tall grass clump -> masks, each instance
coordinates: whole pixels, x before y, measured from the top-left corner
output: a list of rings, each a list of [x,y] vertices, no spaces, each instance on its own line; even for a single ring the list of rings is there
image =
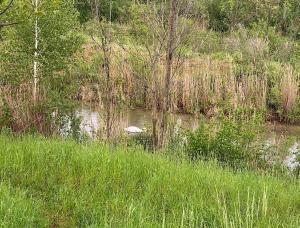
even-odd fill
[[[299,75],[296,74],[291,66],[286,66],[284,74],[281,80],[281,102],[283,111],[285,114],[286,118],[291,117],[290,114],[292,114],[297,108],[298,103],[299,87]]]
[[[17,198],[18,203],[14,204],[12,213],[9,221],[17,221],[25,216],[25,226],[29,226],[74,227],[189,227],[298,227],[300,223],[299,209],[300,203],[299,181],[283,179],[279,177],[263,176],[253,172],[233,172],[210,162],[200,162],[192,164],[186,161],[176,162],[161,155],[150,155],[137,148],[129,148],[111,147],[96,143],[88,145],[78,144],[73,141],[57,139],[46,139],[27,136],[16,138],[1,135],[0,140],[0,171],[1,187],[9,182],[9,187],[4,187],[5,197],[1,197],[1,205],[13,202]],[[45,218],[47,223],[37,223]],[[6,225],[5,220],[0,220],[1,225]]]
[[[40,212],[43,211],[41,202],[38,200],[34,200],[30,197],[30,193],[24,189],[23,190],[16,187],[15,188],[6,183],[2,181],[0,185],[0,226],[3,227],[45,227],[49,224],[45,214]]]

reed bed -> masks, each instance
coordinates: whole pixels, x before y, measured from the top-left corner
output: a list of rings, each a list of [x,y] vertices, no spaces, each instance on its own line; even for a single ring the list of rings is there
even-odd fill
[[[268,104],[268,98],[273,88],[270,87],[270,80],[267,72],[257,70],[255,66],[249,67],[248,71],[239,71],[240,66],[229,57],[222,60],[215,59],[209,56],[204,56],[185,59],[177,65],[177,59],[174,64],[171,90],[171,109],[173,112],[198,113],[203,113],[209,116],[215,114],[220,108],[229,112],[243,109],[247,110],[266,111],[269,109]],[[163,55],[157,64],[157,74],[153,75],[147,57],[141,54],[138,58],[134,57],[115,46],[111,64],[113,85],[114,103],[130,104],[132,107],[137,105],[151,110],[153,103],[151,100],[153,96],[153,90],[152,85],[154,79],[156,82],[156,90],[158,98],[156,102],[158,108],[162,108],[163,98],[164,72],[164,59]],[[289,65],[285,65],[281,67],[282,75],[280,80],[275,87],[280,87],[281,92],[276,95],[280,103],[277,108],[286,110],[286,114],[296,107],[299,99],[299,74]],[[98,99],[100,103],[104,96],[103,89],[99,88]],[[97,76],[101,79],[101,73]]]
[[[138,148],[130,148],[110,147],[96,143],[85,145],[80,145],[68,140],[36,138],[29,136],[18,138],[0,135],[0,176],[1,180],[0,189],[0,226],[33,227],[83,227],[87,226],[96,227],[299,227],[300,223],[299,209],[300,203],[300,195],[299,180],[290,180],[245,171],[241,173],[218,167],[214,162],[201,162],[193,165],[185,161],[175,161],[161,155],[150,155]]]
[[[180,71],[173,70],[175,72],[172,83],[171,109],[174,111],[181,111],[191,113],[204,112],[202,113],[208,114],[218,108],[222,108],[227,105],[230,109],[245,108],[262,109],[266,109],[267,85],[267,79],[264,75],[262,76],[246,74],[239,78],[234,73],[235,66],[233,62],[225,60],[214,60],[209,57],[203,58],[189,59],[180,66],[181,67]],[[158,74],[158,92],[159,96],[158,105],[162,103],[163,77],[163,63],[161,63],[161,68]],[[134,87],[136,90],[140,88],[137,82]],[[152,108],[148,105],[152,102],[146,102],[146,108]],[[151,97],[150,93],[147,91],[147,97]]]

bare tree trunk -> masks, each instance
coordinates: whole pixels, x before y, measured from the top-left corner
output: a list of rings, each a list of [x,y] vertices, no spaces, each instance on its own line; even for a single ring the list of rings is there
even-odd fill
[[[97,21],[100,21],[100,15],[98,1],[99,0],[95,0],[94,5],[95,3],[95,17]]]
[[[34,36],[35,42],[35,50],[34,55],[33,72],[33,103],[36,104],[37,100],[38,81],[38,60],[37,62],[38,54],[38,20],[37,16],[38,8],[38,0],[33,0],[33,4],[35,11],[36,16],[35,17],[35,38]]]
[[[112,86],[111,77],[110,65],[111,57],[111,23],[112,7],[112,3],[110,0],[110,23],[109,30],[107,31],[106,32],[103,28],[102,41],[102,46],[104,57],[104,70],[106,77],[106,136],[108,141],[110,141],[111,137],[113,118],[112,112],[113,106]]]
[[[110,0],[110,23],[108,28],[105,23],[106,22],[101,21],[100,14],[99,16],[100,11],[98,1],[94,0],[95,8],[95,18],[97,26],[99,30],[99,37],[101,41],[99,43],[92,34],[92,38],[96,44],[100,47],[103,55],[103,62],[102,67],[105,79],[105,89],[104,87],[105,94],[105,98],[104,103],[106,111],[105,114],[105,132],[107,141],[111,141],[110,140],[112,136],[113,116],[113,89],[111,73],[112,47],[111,48],[112,40],[111,24],[112,6],[112,1]]]
[[[158,145],[158,139],[157,128],[158,118],[157,101],[158,97],[157,92],[158,86],[157,77],[157,57],[155,57],[155,58],[152,69],[152,139],[153,149],[156,149]]]
[[[171,94],[170,96],[171,82],[172,72],[173,58],[175,42],[176,24],[177,4],[177,0],[171,0],[170,3],[171,4],[169,16],[168,37],[167,45],[166,62],[164,89],[164,95],[163,106],[162,115],[161,128],[160,141],[159,143],[161,147],[165,144],[166,135],[167,131],[168,123],[168,119],[170,108],[170,104]]]
[[[106,136],[107,140],[110,140],[111,136],[112,122],[112,92],[111,83],[110,66],[110,62],[108,54],[107,45],[106,43],[106,46],[103,46],[104,59],[104,63],[103,65],[106,78],[106,105]]]

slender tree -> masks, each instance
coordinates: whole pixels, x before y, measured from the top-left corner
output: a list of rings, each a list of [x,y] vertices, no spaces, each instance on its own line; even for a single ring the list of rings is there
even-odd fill
[[[171,86],[172,68],[174,56],[175,46],[176,25],[177,21],[177,14],[178,0],[171,0],[170,2],[170,6],[168,28],[167,50],[166,51],[166,65],[164,83],[164,91],[163,108],[161,126],[161,130],[160,141],[161,147],[164,143],[165,137],[167,129],[168,119],[168,113],[170,110],[170,105],[171,95],[170,97]]]
[[[184,0],[176,0],[172,1],[138,1],[132,6],[131,11],[134,14],[131,26],[133,31],[135,41],[147,50],[141,56],[141,49],[137,49],[134,53],[131,48],[130,50],[136,58],[140,58],[142,63],[144,61],[147,69],[145,76],[150,86],[147,88],[151,95],[150,97],[152,113],[152,139],[154,148],[162,147],[165,142],[168,124],[168,116],[171,106],[171,93],[172,75],[175,74],[180,66],[181,61],[180,48],[187,38],[189,33],[188,28],[184,21],[179,21],[180,16],[188,18],[187,12],[189,12],[192,1],[186,4]],[[163,86],[160,85],[160,69],[165,66],[163,78],[164,79]],[[160,90],[162,90],[162,107],[159,101],[160,99]],[[158,112],[158,108],[162,108],[162,119]]]
[[[33,101],[34,105],[35,105],[37,101],[37,97],[38,79],[38,51],[39,35],[39,31],[38,16],[38,12],[39,0],[32,0],[32,4],[34,9],[35,16],[34,21],[34,53],[33,72]]]
[[[164,5],[163,3],[160,5],[155,2],[151,1],[143,2],[137,1],[136,5],[132,6],[131,11],[134,15],[131,16],[134,18],[131,26],[133,31],[134,37],[135,40],[146,49],[144,55],[141,55],[140,51],[142,50],[138,49],[134,51],[131,49],[129,50],[130,54],[137,58],[142,62],[146,62],[145,63],[146,68],[144,77],[145,77],[147,82],[151,86],[146,88],[150,93],[151,110],[152,120],[152,140],[154,150],[158,147],[159,139],[159,117],[158,113],[159,99],[159,91],[160,87],[159,82],[159,69],[165,46],[167,37],[167,33],[165,29],[165,23],[164,11],[159,9],[164,9]]]
[[[111,64],[113,56],[112,53],[113,36],[112,25],[112,1],[110,0],[110,14],[109,21],[106,20],[105,17],[101,17],[100,12],[100,6],[99,1],[95,0],[94,5],[95,3],[95,17],[94,22],[90,24],[89,28],[90,34],[94,42],[99,48],[101,51],[101,55],[103,60],[102,67],[102,71],[100,77],[104,74],[105,82],[105,111],[106,109],[105,118],[105,124],[106,138],[109,142],[112,137],[112,132],[114,115],[113,110],[113,82],[111,68]]]
[[[194,1],[178,0],[170,0],[168,7],[169,11],[168,12],[167,34],[165,54],[165,76],[164,74],[163,102],[161,126],[159,141],[159,146],[162,147],[166,144],[166,137],[168,128],[169,120],[169,116],[171,109],[171,96],[173,76],[179,71],[182,66],[183,59],[182,57],[182,53],[184,45],[189,39],[189,35],[191,31],[189,26],[184,21],[190,18],[193,14],[192,10],[195,3]]]

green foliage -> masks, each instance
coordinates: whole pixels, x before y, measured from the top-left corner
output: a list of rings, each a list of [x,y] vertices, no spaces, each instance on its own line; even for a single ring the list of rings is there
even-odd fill
[[[242,173],[236,172],[221,168],[215,164],[201,162],[193,164],[184,161],[178,162],[171,161],[163,156],[147,154],[138,149],[110,147],[95,143],[91,145],[81,145],[71,141],[28,137],[12,138],[5,136],[0,136],[0,175],[2,184],[0,188],[1,202],[0,216],[9,214],[10,217],[1,217],[1,223],[19,226],[41,226],[48,225],[60,227],[76,227],[80,226],[105,227],[178,227],[182,226],[197,227],[205,226],[216,227],[224,227],[236,224],[241,227],[249,226],[256,227],[298,227],[300,222],[299,213],[299,182],[246,171]],[[5,183],[10,183],[9,187],[5,187]],[[46,217],[47,224],[42,223]]]
[[[40,80],[44,81],[51,78],[53,72],[63,70],[69,62],[73,53],[77,51],[83,41],[76,31],[78,14],[74,8],[71,1],[59,1],[41,0],[38,9],[37,13],[35,13],[32,4],[25,1],[17,1],[10,15],[15,20],[24,22],[9,29],[7,36],[10,40],[4,48],[5,52],[4,58],[7,65],[11,66],[6,71],[7,77],[12,80],[11,74],[14,72],[14,80],[18,80],[18,77],[22,77],[19,82],[22,82],[28,78],[32,72],[33,65],[33,61],[38,61],[39,65],[39,73],[44,77]],[[35,33],[35,19],[38,18],[38,50],[35,50]],[[38,52],[38,56],[35,60],[34,53],[36,51]]]
[[[222,38],[220,34],[220,33],[212,31],[201,30],[197,30],[192,33],[193,38],[192,39],[191,45],[193,52],[196,52],[206,54],[210,54],[221,51],[222,49]]]
[[[38,118],[49,121],[44,125],[51,125],[50,114],[58,110],[58,121],[66,115],[71,116],[75,106],[73,100],[81,87],[87,84],[92,87],[97,83],[99,91],[105,89],[104,77],[99,77],[99,68],[103,63],[103,55],[90,51],[93,56],[73,56],[80,48],[83,42],[92,42],[88,35],[93,34],[100,40],[101,32],[94,22],[97,9],[104,32],[113,36],[112,45],[121,49],[121,62],[115,54],[111,62],[117,63],[111,68],[115,71],[120,62],[128,65],[128,73],[138,88],[131,89],[130,99],[134,100],[134,105],[149,107],[144,96],[151,86],[151,65],[156,54],[160,62],[164,61],[165,38],[168,25],[168,1],[96,0],[92,1],[84,0],[41,0],[36,13],[32,1],[15,0],[13,6],[5,15],[1,15],[0,21],[19,22],[13,26],[1,28],[0,59],[0,87],[11,86],[13,97],[22,94],[20,88],[28,87],[22,105],[29,107],[18,110],[19,105],[1,106],[0,125],[11,126],[18,118],[14,117],[12,110],[16,113],[30,113],[34,110],[28,100],[32,93],[33,75],[33,62],[38,61],[38,91],[40,96],[39,113],[20,122],[34,129]],[[292,65],[296,78],[300,71],[300,45],[299,41],[300,27],[300,2],[296,0],[279,1],[275,0],[207,0],[190,1],[182,0],[180,6],[185,6],[187,2],[194,2],[188,14],[184,16],[185,8],[180,13],[176,30],[180,33],[176,38],[182,39],[183,35],[190,33],[180,44],[175,54],[176,60],[174,66],[176,74],[181,75],[181,65],[185,60],[187,65],[195,60],[185,57],[206,58],[223,61],[225,69],[227,62],[233,63],[234,81],[238,81],[243,90],[247,90],[247,79],[257,78],[257,84],[266,79],[266,101],[258,107],[251,107],[237,107],[236,110],[264,111],[268,117],[282,121],[291,122],[299,120],[300,106],[299,95],[296,90],[293,95],[298,96],[291,110],[285,110],[281,85],[285,71],[284,64]],[[220,109],[231,113],[232,105],[227,98],[217,102],[191,101],[192,104],[201,103],[192,110],[188,107],[182,110],[187,112]],[[116,104],[121,105],[126,103],[125,93],[119,92],[126,84],[121,76],[116,76],[114,83],[116,87]],[[34,48],[35,19],[38,19],[38,51]],[[255,100],[255,95],[251,94],[251,88],[240,96]],[[219,75],[218,69],[202,74]],[[7,4],[9,0],[1,0],[0,10]],[[164,63],[157,67],[159,73],[158,78],[162,78],[161,69]],[[173,83],[177,85],[185,81],[185,77]],[[84,36],[81,26],[86,28]],[[212,83],[206,87],[215,87]],[[93,46],[95,52],[100,50]],[[291,97],[285,97],[288,102]],[[90,100],[97,101],[98,97]],[[212,69],[214,65],[207,68]],[[125,49],[128,53],[124,54]]]
[[[209,0],[206,4],[209,17],[209,24],[212,29],[219,31],[225,32],[238,27],[239,26],[249,27],[253,24],[261,21],[265,22],[267,26],[274,26],[278,30],[285,34],[295,37],[299,36],[299,24],[295,25],[299,22],[299,17],[297,18],[296,14],[300,12],[300,6],[299,1],[293,0],[288,0],[279,2],[275,0],[264,0],[260,1],[248,0],[241,1],[237,0]]]
[[[94,19],[97,10],[96,9],[98,8],[100,16],[105,18],[108,20],[112,19],[112,21],[121,20],[127,20],[127,15],[126,17],[127,9],[130,5],[132,2],[132,0],[97,0],[93,1],[81,0],[76,0],[75,5],[78,10],[80,14],[80,19],[81,23],[86,22],[92,19]]]
[[[9,127],[13,124],[13,118],[12,111],[9,106],[7,102],[4,99],[3,104],[1,108],[0,117],[0,129],[4,128]]]
[[[12,93],[16,98],[19,94],[19,87],[27,88],[27,90],[22,90],[25,98],[17,107],[14,111],[18,117],[25,109],[29,116],[22,120],[18,118],[18,122],[23,121],[23,126],[40,131],[40,129],[46,130],[48,135],[52,119],[48,117],[54,112],[59,109],[59,113],[69,113],[73,102],[72,100],[78,89],[76,74],[73,74],[71,64],[74,59],[73,56],[79,49],[83,41],[83,37],[78,31],[79,27],[78,18],[78,13],[74,7],[72,0],[63,1],[59,0],[54,1],[50,0],[40,0],[36,9],[31,1],[23,1],[17,0],[7,16],[10,20],[23,21],[5,30],[5,40],[0,48],[1,52],[0,60],[2,64],[0,68],[1,76],[1,88],[10,85],[12,89]],[[34,108],[28,99],[32,93],[34,64],[37,63],[37,80],[38,102]],[[35,36],[36,36],[38,46],[35,49]]]
[[[246,123],[240,120],[231,120],[225,118],[217,124],[213,123],[200,122],[199,128],[194,132],[189,132],[187,135],[187,147],[186,149],[187,153],[192,160],[204,159],[205,160],[216,159],[222,164],[226,164],[236,168],[248,167],[250,164],[255,163],[258,158],[258,150],[254,143],[256,138],[255,123],[250,121]]]

